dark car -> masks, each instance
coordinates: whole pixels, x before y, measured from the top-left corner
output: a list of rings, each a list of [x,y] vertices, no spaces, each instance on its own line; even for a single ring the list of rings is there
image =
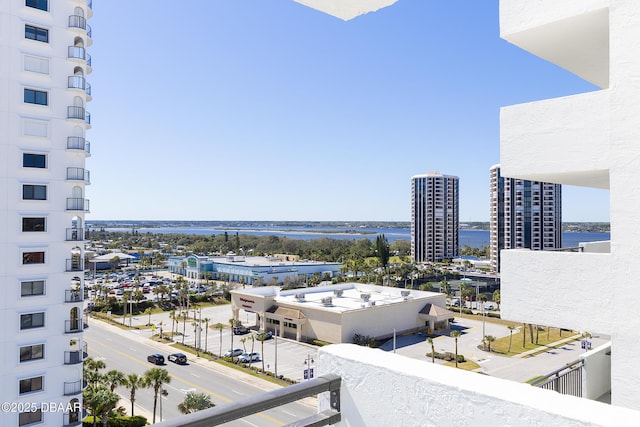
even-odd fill
[[[259,341],[263,341],[271,339],[273,336],[272,332],[270,331],[266,331],[268,332],[260,332],[256,335],[256,339]]]
[[[164,363],[164,356],[160,354],[152,354],[147,357],[147,361],[153,363],[157,365],[163,365]]]
[[[242,325],[238,325],[240,326],[234,326],[233,329],[233,333],[236,335],[240,335],[249,333],[249,329]]]
[[[185,354],[181,353],[173,353],[168,356],[168,361],[173,362],[177,364],[186,364],[187,362],[187,358]]]

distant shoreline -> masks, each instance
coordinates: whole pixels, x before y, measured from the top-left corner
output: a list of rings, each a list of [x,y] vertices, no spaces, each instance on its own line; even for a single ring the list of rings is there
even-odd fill
[[[217,220],[205,221],[198,220],[190,221],[144,220],[87,220],[86,225],[92,228],[130,229],[135,228],[214,228],[221,231],[239,231],[238,228],[256,231],[268,229],[273,231],[286,232],[307,232],[311,233],[368,235],[377,233],[365,229],[405,229],[411,227],[411,223],[402,221],[221,221]],[[610,233],[610,222],[564,222],[562,232],[599,232]],[[469,221],[460,224],[460,230],[473,231],[489,231],[489,222],[475,222]]]

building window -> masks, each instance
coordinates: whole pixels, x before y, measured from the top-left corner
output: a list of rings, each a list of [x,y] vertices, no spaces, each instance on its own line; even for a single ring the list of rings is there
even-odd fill
[[[46,168],[46,161],[47,155],[43,154],[23,153],[23,167],[38,168]]]
[[[20,363],[25,362],[33,360],[44,359],[44,344],[37,344],[28,346],[20,347]]]
[[[43,378],[41,375],[40,377],[36,377],[20,380],[19,384],[20,388],[20,394],[30,393],[32,392],[39,391],[43,390]]]
[[[48,11],[48,0],[26,0],[24,4],[28,7],[34,8],[45,11]]]
[[[39,313],[35,313],[23,314],[20,317],[20,329],[23,330],[42,327],[44,326],[44,311]]]
[[[22,217],[22,232],[42,232],[46,231],[45,226],[45,217]]]
[[[24,88],[24,102],[26,103],[42,105],[48,105],[48,93],[45,91],[41,91],[30,89]]]
[[[45,291],[45,280],[34,280],[32,281],[25,281],[21,282],[21,297],[44,295]]]
[[[23,200],[47,200],[47,189],[45,185],[23,185]]]
[[[23,265],[34,264],[44,264],[45,262],[45,252],[43,251],[38,251],[34,252],[23,252],[22,257],[22,261]]]
[[[27,71],[43,74],[49,74],[49,59],[47,58],[37,57],[28,55],[24,55],[24,70]]]
[[[42,415],[42,411],[39,407],[37,410],[30,412],[23,412],[19,413],[19,426],[26,426],[39,423],[42,423],[43,420]]]
[[[25,25],[25,38],[42,42],[48,43],[49,39],[48,34],[49,36],[48,30],[30,25]]]

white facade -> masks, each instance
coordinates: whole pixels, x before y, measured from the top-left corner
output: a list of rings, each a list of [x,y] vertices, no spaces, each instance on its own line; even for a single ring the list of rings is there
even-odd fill
[[[606,189],[610,190],[611,245],[589,245],[585,253],[531,253],[520,251],[504,251],[502,261],[502,313],[511,319],[605,333],[612,335],[611,367],[612,404],[640,409],[640,375],[633,365],[640,348],[640,317],[634,305],[627,302],[635,287],[635,268],[640,247],[640,233],[637,226],[637,214],[640,210],[640,64],[637,53],[640,36],[640,3],[633,0],[575,1],[558,2],[503,1],[501,5],[501,32],[504,39],[592,81],[603,89],[594,92],[505,108],[501,115],[501,162],[505,175]]]
[[[448,258],[452,258],[458,255],[459,233],[459,180],[457,176],[445,175],[438,172],[430,172],[426,174],[413,176],[411,182],[411,256],[416,262],[437,261]]]
[[[0,317],[3,326],[0,341],[2,356],[0,401],[26,403],[54,402],[66,408],[80,408],[82,386],[82,361],[87,352],[82,340],[83,322],[82,315],[84,239],[83,231],[84,215],[89,208],[84,189],[90,182],[84,163],[89,154],[85,133],[90,127],[86,104],[91,98],[86,76],[92,71],[86,48],[91,45],[91,33],[86,20],[92,16],[91,0],[2,0],[0,4],[0,140],[0,290]],[[28,425],[41,422],[47,425],[76,425],[79,421],[80,410],[42,412],[2,413],[1,425]]]
[[[562,247],[562,194],[561,185],[544,182],[502,177],[500,165],[495,165],[490,168],[490,251],[491,269],[496,272],[500,271],[500,250],[507,249],[526,248],[534,250],[542,250],[557,249]]]
[[[351,342],[355,334],[381,339],[392,337],[394,329],[398,334],[409,331],[424,330],[432,330],[442,327],[448,327],[448,320],[455,315],[446,309],[445,295],[440,293],[411,290],[357,283],[342,284],[286,290],[273,286],[231,290],[231,301],[234,320],[241,320],[241,310],[256,313],[259,329],[276,333],[281,337],[299,340],[316,339],[332,343]],[[435,306],[433,311],[426,312],[425,307],[431,308]]]

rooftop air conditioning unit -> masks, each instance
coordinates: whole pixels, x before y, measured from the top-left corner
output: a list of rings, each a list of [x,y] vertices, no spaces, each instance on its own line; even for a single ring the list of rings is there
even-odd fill
[[[321,299],[322,304],[326,307],[328,306],[332,306],[332,297],[328,296]]]
[[[368,302],[371,296],[369,293],[363,293],[360,295],[361,299],[365,302]]]
[[[410,291],[408,290],[401,290],[401,296],[405,297],[405,298],[409,296],[410,295]]]
[[[305,300],[305,294],[303,293],[297,293],[299,294],[295,294],[295,298],[296,298],[298,302],[304,302]]]
[[[343,290],[341,289],[337,290],[333,290],[334,296],[339,297],[341,297],[343,294]]]

